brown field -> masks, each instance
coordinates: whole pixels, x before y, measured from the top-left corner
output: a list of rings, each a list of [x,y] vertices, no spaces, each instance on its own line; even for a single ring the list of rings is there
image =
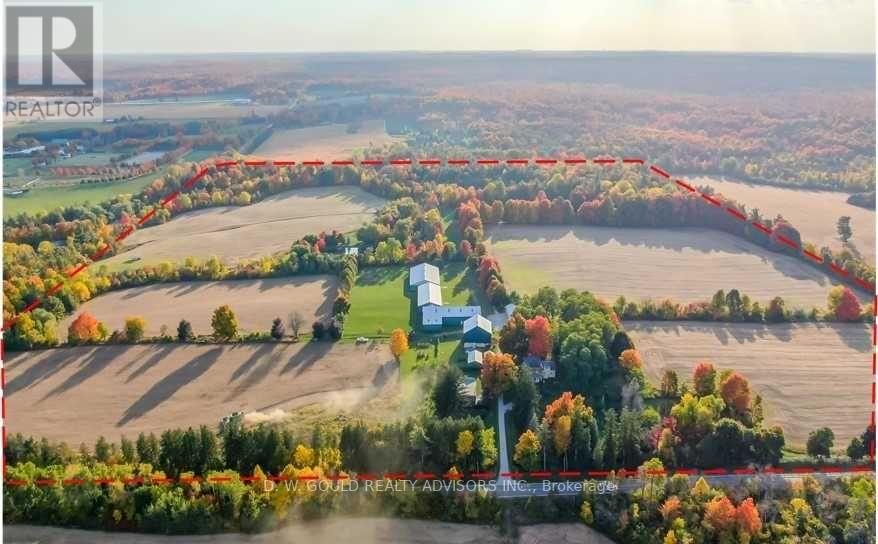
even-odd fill
[[[378,147],[395,142],[400,140],[387,134],[383,120],[365,121],[356,133],[347,133],[347,124],[335,124],[297,129],[276,130],[270,138],[254,151],[253,157],[271,160],[276,159],[311,160],[337,160],[350,159],[355,150],[367,148],[371,146]]]
[[[764,216],[773,218],[779,212],[801,231],[803,241],[812,241],[818,248],[828,246],[834,249],[840,249],[841,245],[836,228],[837,221],[840,216],[850,216],[853,234],[852,241],[856,247],[871,263],[875,258],[875,246],[876,212],[846,203],[848,193],[794,189],[719,180],[712,178],[693,178],[692,183],[707,185],[724,195],[746,205],[748,209],[758,208]]]
[[[175,335],[179,321],[185,318],[190,322],[196,334],[211,334],[211,314],[220,305],[229,304],[235,312],[240,330],[246,332],[269,330],[273,319],[280,316],[285,322],[290,312],[299,311],[305,319],[304,331],[317,318],[323,319],[329,315],[336,292],[337,282],[335,276],[306,276],[255,280],[233,280],[166,283],[114,291],[95,298],[82,305],[77,312],[64,319],[59,326],[59,336],[66,340],[68,325],[83,311],[87,311],[104,323],[110,331],[123,329],[126,317],[141,316],[147,321],[146,336],[158,336],[162,325],[167,325],[170,335]]]
[[[204,424],[215,425],[224,416],[234,411],[265,412],[294,409],[309,404],[328,404],[340,409],[353,410],[373,397],[392,393],[398,383],[398,367],[385,345],[363,345],[318,342],[299,344],[182,345],[176,344],[63,348],[12,355],[7,362],[8,431],[68,442],[76,446],[83,441],[92,444],[101,435],[117,441],[121,434],[134,438],[140,432],[160,432],[166,429]]]
[[[222,207],[199,210],[181,215],[167,223],[137,231],[127,239],[127,250],[103,262],[112,269],[123,267],[128,263],[138,266],[166,261],[181,261],[189,256],[205,259],[215,255],[226,262],[269,255],[289,248],[292,243],[307,234],[336,230],[346,232],[356,228],[373,217],[375,212],[385,201],[356,187],[320,187],[288,191],[245,207]]]
[[[664,369],[675,369],[683,380],[691,381],[691,374],[696,362],[710,360],[718,367],[737,370],[750,380],[751,388],[762,396],[766,407],[766,420],[783,426],[788,444],[804,446],[809,432],[823,426],[831,427],[836,436],[835,447],[844,450],[851,438],[864,432],[869,419],[871,387],[870,329],[866,324],[786,324],[775,325],[648,322],[631,321],[624,323],[638,348],[643,353],[645,373],[657,384]]]
[[[506,281],[515,289],[525,293],[532,292],[544,285],[588,290],[610,301],[623,294],[629,300],[670,298],[683,302],[707,300],[719,289],[738,289],[755,301],[765,303],[776,296],[783,296],[789,307],[825,307],[828,289],[834,284],[827,275],[797,259],[764,249],[732,235],[710,229],[630,229],[624,228],[549,226],[510,226],[493,227],[489,232],[490,252],[498,258]]]

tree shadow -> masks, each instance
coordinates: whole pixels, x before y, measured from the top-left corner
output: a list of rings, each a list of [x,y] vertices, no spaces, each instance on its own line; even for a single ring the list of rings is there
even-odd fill
[[[206,372],[219,358],[223,351],[222,347],[218,346],[193,359],[169,374],[156,383],[126,410],[121,419],[116,423],[116,427],[122,427],[127,423],[141,417],[158,406],[163,402],[168,399],[182,387],[193,381]]]
[[[296,369],[296,375],[300,375],[322,358],[332,349],[334,343],[326,341],[311,341],[292,356],[281,371],[281,375],[285,374]]]
[[[4,393],[9,396],[16,392],[30,387],[50,378],[61,370],[81,359],[88,359],[99,348],[91,347],[51,350],[41,353],[42,358],[25,368],[23,372],[10,380],[6,385]],[[30,353],[17,356],[6,364],[10,370],[16,369],[29,363]]]
[[[142,375],[157,364],[174,350],[179,349],[180,345],[166,345],[157,348],[155,352],[151,355],[136,369],[126,378],[126,383],[129,383]],[[117,372],[118,375],[136,362],[137,361],[133,361]]]
[[[41,401],[60,394],[80,385],[84,382],[98,374],[110,365],[115,359],[119,350],[103,348],[94,348],[87,356],[83,358],[79,364],[79,369],[62,383],[57,386],[43,396]]]

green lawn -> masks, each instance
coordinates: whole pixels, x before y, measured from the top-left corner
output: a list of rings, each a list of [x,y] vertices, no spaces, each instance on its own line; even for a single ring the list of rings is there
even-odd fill
[[[435,349],[431,341],[432,337],[420,336],[400,359],[400,372],[402,377],[406,377],[418,368],[445,366],[452,363],[465,362],[465,357],[459,337],[439,341],[438,355],[434,355]],[[426,347],[419,346],[426,343]]]
[[[357,281],[351,292],[351,309],[345,321],[344,338],[369,337],[387,337],[394,328],[401,328],[407,331],[411,329],[412,305],[405,291],[405,287],[408,276],[406,266],[389,266],[383,267],[367,268],[360,270]]]
[[[110,164],[110,158],[117,155],[100,151],[87,153],[77,154],[71,157],[57,161],[53,166],[73,167],[74,166],[105,166]]]
[[[123,181],[91,184],[78,184],[62,187],[33,188],[25,194],[18,196],[8,196],[4,198],[3,217],[9,217],[26,212],[33,214],[41,211],[47,212],[61,206],[70,206],[88,202],[97,203],[104,201],[121,194],[134,194],[139,192],[164,173],[165,167],[159,171]]]
[[[460,262],[439,265],[440,273],[441,286],[443,305],[475,305],[479,304],[470,287],[469,271],[464,263]]]
[[[190,152],[184,156],[182,160],[192,162],[200,162],[220,155],[224,152],[219,149],[198,149]]]
[[[38,188],[39,182],[28,192],[19,196],[8,196],[4,198],[4,205],[3,214],[4,218],[26,212],[34,214],[40,211],[48,212],[58,207],[82,204],[87,202],[98,203],[122,194],[136,194],[165,173],[169,165],[165,165],[155,172],[124,181],[90,184],[74,184],[69,186]],[[213,156],[218,152],[211,150],[195,150],[183,157],[182,162],[197,162]],[[108,160],[110,155],[104,155]],[[101,155],[97,153],[89,155]]]
[[[4,177],[13,177],[18,175],[19,170],[22,170],[25,177],[29,176],[32,171],[32,167],[31,158],[22,157],[3,158],[3,173]]]

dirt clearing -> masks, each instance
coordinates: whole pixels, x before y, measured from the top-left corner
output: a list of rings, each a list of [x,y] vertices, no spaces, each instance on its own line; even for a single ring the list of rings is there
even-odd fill
[[[331,306],[336,294],[337,282],[335,276],[305,276],[256,280],[233,280],[165,283],[110,292],[90,300],[59,324],[59,336],[66,341],[68,325],[84,310],[106,324],[109,331],[123,330],[126,317],[141,316],[147,321],[146,336],[158,336],[162,325],[167,325],[169,334],[176,335],[176,329],[181,319],[189,320],[196,334],[212,334],[211,320],[214,309],[226,303],[235,311],[240,332],[268,331],[274,318],[279,317],[285,321],[291,312],[298,311],[304,316],[305,329],[317,318],[326,318],[331,312]]]
[[[712,178],[692,178],[693,185],[708,185],[720,193],[745,205],[750,209],[757,208],[766,216],[774,217],[779,212],[801,231],[803,241],[813,243],[819,248],[825,246],[838,250],[842,247],[837,231],[837,221],[840,216],[850,216],[853,234],[852,241],[869,263],[875,260],[876,233],[876,214],[874,210],[869,210],[846,203],[848,193],[785,188],[719,180]]]
[[[178,216],[168,223],[137,231],[128,238],[126,247],[131,248],[103,262],[112,268],[133,261],[135,265],[154,264],[164,261],[181,261],[189,256],[205,259],[215,255],[226,262],[269,255],[289,248],[292,243],[307,234],[336,230],[346,232],[357,228],[372,218],[376,210],[385,204],[385,200],[370,194],[357,187],[321,187],[292,190],[273,196],[252,205],[240,207],[222,207],[200,210]]]
[[[383,120],[369,120],[355,127],[345,124],[334,124],[298,129],[275,130],[270,138],[255,150],[253,157],[271,160],[276,159],[311,160],[340,160],[351,159],[355,150],[373,147],[380,147],[400,140],[388,135]]]
[[[378,395],[393,394],[398,385],[398,367],[385,345],[360,345],[318,342],[301,344],[184,345],[177,344],[64,348],[13,355],[7,362],[8,427],[10,432],[65,441],[74,446],[84,441],[91,444],[101,435],[117,441],[121,434],[133,438],[140,432],[160,432],[167,429],[205,424],[216,425],[222,417],[234,411],[271,413],[274,409],[289,410],[311,404],[329,403],[334,408],[352,410]]]
[[[750,380],[752,390],[764,397],[766,420],[783,426],[788,444],[804,445],[809,432],[826,425],[835,432],[835,448],[844,449],[851,439],[864,431],[869,419],[871,387],[870,329],[866,324],[792,324],[768,325],[685,322],[678,323],[631,321],[624,323],[644,358],[644,370],[656,385],[667,367],[676,370],[682,380],[691,381],[692,370],[698,361],[709,360],[720,368],[737,370]]]
[[[782,296],[790,307],[825,307],[828,291],[834,284],[826,274],[792,257],[767,250],[734,236],[715,230],[693,228],[679,229],[635,229],[595,227],[501,226],[489,230],[490,253],[498,258],[506,281],[516,290],[530,294],[543,285],[588,290],[612,302],[621,294],[630,300],[671,298],[681,302],[707,301],[718,289],[729,290],[735,287],[763,305],[776,296]]]

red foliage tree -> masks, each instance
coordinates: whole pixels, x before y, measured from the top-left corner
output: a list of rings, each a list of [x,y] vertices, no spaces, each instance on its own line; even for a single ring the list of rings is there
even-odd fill
[[[545,359],[552,350],[552,340],[551,329],[549,321],[545,316],[539,315],[531,319],[526,321],[525,329],[528,337],[528,354]]]
[[[856,296],[850,289],[846,287],[843,292],[836,310],[836,315],[839,320],[844,321],[856,321],[860,319],[862,308]]]
[[[720,386],[720,394],[727,405],[730,406],[739,413],[744,413],[749,409],[750,401],[750,389],[748,380],[740,374],[736,372],[731,372],[722,382]]]
[[[708,362],[699,362],[695,368],[693,374],[693,381],[696,393],[701,396],[712,394],[715,390],[716,371],[712,363]]]
[[[738,526],[741,531],[752,536],[758,533],[762,529],[762,524],[759,512],[754,503],[752,498],[747,498],[739,505],[736,511],[736,517]]]

